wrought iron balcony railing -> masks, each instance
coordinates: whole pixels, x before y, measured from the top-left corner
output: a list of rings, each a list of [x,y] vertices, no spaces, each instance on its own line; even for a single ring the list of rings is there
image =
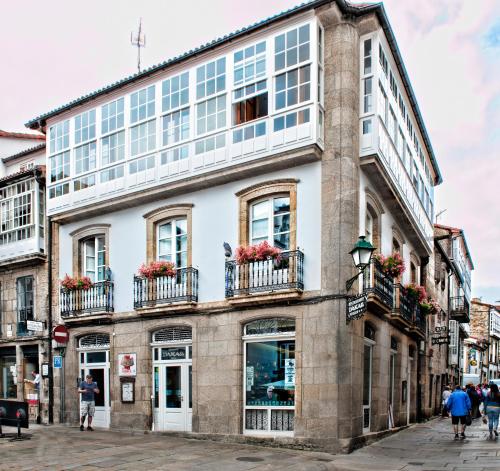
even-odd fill
[[[71,290],[61,289],[60,298],[60,306],[61,316],[64,318],[78,317],[98,313],[108,313],[113,312],[113,293],[114,287],[112,281],[101,281],[93,284],[91,288],[87,289],[80,288],[75,290]]]
[[[134,276],[134,308],[150,307],[158,305],[185,302],[192,303],[198,301],[198,270],[189,266],[188,268],[177,269],[175,276],[161,276],[152,279],[138,276]]]
[[[365,268],[363,275],[363,291],[367,293],[372,293],[377,297],[390,309],[392,309],[394,302],[394,284],[393,279],[386,275],[382,270],[381,264],[377,261],[372,259],[371,264]]]
[[[464,323],[468,323],[470,318],[469,313],[470,308],[468,300],[465,296],[459,296],[455,297],[450,297],[450,317],[460,322]]]
[[[414,326],[418,329],[423,333],[425,334],[426,330],[426,321],[425,316],[421,311],[419,304],[417,303],[415,307],[414,314]]]
[[[299,250],[282,252],[279,260],[272,259],[263,261],[250,262],[242,264],[238,264],[233,260],[226,261],[225,278],[225,294],[227,298],[243,295],[289,290],[304,290],[303,274],[304,254]]]
[[[407,295],[404,288],[401,284],[396,284],[394,294],[394,312],[400,315],[402,319],[403,319],[409,323],[412,323],[416,304],[414,300]]]

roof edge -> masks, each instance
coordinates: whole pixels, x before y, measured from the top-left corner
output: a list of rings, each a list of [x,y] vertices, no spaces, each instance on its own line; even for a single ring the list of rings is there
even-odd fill
[[[38,145],[24,150],[18,153],[2,158],[2,161],[4,164],[16,159],[44,149],[46,146],[45,142],[43,143]]]

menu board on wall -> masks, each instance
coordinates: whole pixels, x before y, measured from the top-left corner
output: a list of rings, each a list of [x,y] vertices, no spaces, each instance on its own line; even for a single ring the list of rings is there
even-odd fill
[[[284,383],[285,389],[294,389],[295,385],[295,359],[287,359],[285,365],[285,374]]]

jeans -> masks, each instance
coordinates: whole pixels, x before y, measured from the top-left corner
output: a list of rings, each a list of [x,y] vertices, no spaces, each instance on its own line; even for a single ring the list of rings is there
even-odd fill
[[[497,430],[499,419],[500,411],[487,411],[489,429],[490,431],[494,430]]]

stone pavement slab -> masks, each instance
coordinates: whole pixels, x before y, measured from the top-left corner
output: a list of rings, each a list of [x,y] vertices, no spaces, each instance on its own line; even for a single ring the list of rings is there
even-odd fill
[[[16,442],[0,439],[0,470],[49,470],[53,471],[72,470],[98,471],[107,470],[130,470],[143,471],[164,470],[187,471],[275,471],[446,471],[500,471],[500,442],[488,440],[487,427],[477,421],[467,431],[466,440],[454,441],[450,419],[436,419],[427,423],[416,425],[348,455],[333,455],[324,453],[210,441],[158,434],[144,434],[97,430],[93,432],[80,432],[78,428],[59,426],[33,426],[28,432],[31,440]],[[3,432],[14,432],[6,427]]]

